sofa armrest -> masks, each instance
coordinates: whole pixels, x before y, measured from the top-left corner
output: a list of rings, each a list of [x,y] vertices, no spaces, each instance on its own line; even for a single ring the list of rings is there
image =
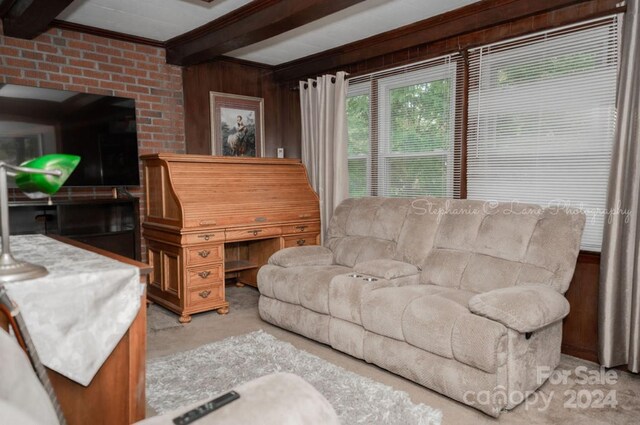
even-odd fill
[[[379,259],[377,260],[372,260],[359,263],[354,266],[354,271],[358,273],[385,279],[389,280],[416,275],[420,272],[418,268],[411,264],[389,259]]]
[[[314,266],[333,265],[333,252],[327,248],[320,246],[301,246],[282,249],[273,254],[269,259],[269,264],[289,268],[287,267],[306,266]]]
[[[570,307],[566,298],[552,288],[544,285],[524,285],[494,290],[476,295],[469,300],[469,308],[472,313],[489,318],[521,333],[532,332],[563,319],[569,313]]]

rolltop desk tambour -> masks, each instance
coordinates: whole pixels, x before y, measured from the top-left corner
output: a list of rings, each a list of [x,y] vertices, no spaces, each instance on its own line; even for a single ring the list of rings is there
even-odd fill
[[[221,314],[228,313],[229,305],[225,298],[225,277],[235,277],[239,285],[246,284],[256,286],[257,271],[275,251],[290,246],[313,245],[319,243],[320,221],[318,196],[309,185],[305,168],[299,160],[290,159],[221,157],[197,155],[154,154],[143,156],[146,193],[145,219],[142,226],[147,248],[147,257],[152,270],[149,281],[148,294],[149,299],[179,314],[181,323],[188,323],[194,313],[216,310]]]

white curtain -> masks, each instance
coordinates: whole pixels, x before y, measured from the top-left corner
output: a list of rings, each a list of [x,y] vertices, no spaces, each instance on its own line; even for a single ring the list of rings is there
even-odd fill
[[[640,0],[629,0],[623,22],[622,59],[618,81],[617,124],[616,138],[609,182],[608,205],[609,215],[605,225],[600,267],[599,331],[598,338],[600,363],[608,368],[626,364],[630,371],[640,374],[640,219],[638,215],[640,208]]]
[[[300,81],[300,94],[302,125],[302,160],[307,169],[311,185],[318,194],[320,199],[320,210],[322,229],[322,237],[324,241],[326,228],[336,206],[348,196],[347,128],[346,107],[346,97],[348,85],[345,72],[338,72],[336,76],[328,75],[305,81]]]

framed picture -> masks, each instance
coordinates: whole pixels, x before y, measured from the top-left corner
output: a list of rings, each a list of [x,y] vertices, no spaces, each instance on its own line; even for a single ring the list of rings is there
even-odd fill
[[[263,99],[261,98],[214,92],[210,92],[211,132],[212,154],[224,156],[255,157],[262,157],[264,153],[264,136]]]

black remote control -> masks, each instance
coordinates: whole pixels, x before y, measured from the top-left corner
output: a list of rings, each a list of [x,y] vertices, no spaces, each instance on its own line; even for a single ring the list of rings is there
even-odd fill
[[[222,407],[227,404],[239,398],[240,396],[237,392],[231,391],[223,395],[191,410],[180,416],[173,419],[173,423],[176,425],[187,425]]]

